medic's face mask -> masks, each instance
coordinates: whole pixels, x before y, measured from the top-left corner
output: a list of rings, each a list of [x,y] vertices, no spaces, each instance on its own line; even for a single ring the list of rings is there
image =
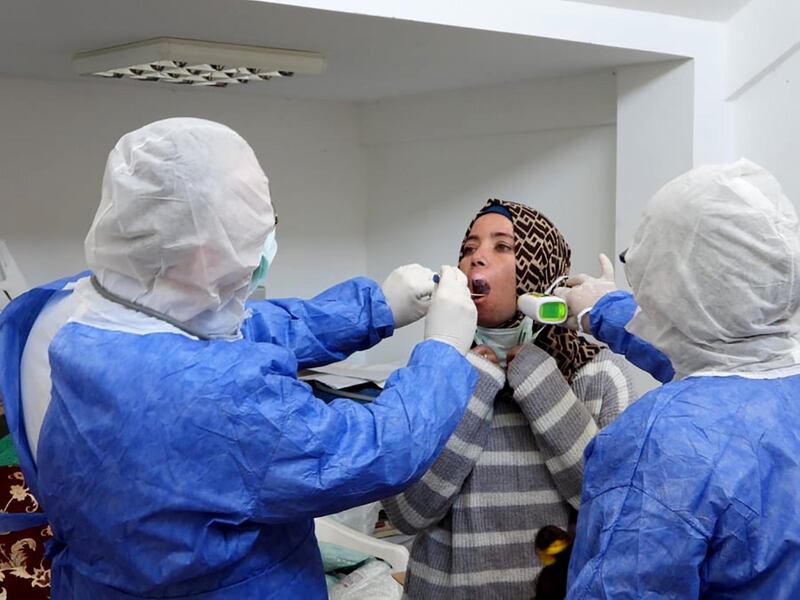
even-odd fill
[[[625,275],[628,286],[632,288],[630,280],[628,276],[626,264],[626,256],[629,248],[627,248],[621,252],[618,257],[620,262],[623,266],[623,271]]]

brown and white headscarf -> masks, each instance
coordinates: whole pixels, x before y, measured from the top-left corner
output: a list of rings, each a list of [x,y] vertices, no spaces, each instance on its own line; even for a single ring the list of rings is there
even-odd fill
[[[460,248],[459,261],[463,258],[466,240],[475,221],[486,214],[487,209],[496,205],[504,208],[510,213],[514,234],[516,285],[517,296],[533,292],[544,293],[555,280],[570,273],[571,261],[571,249],[561,233],[549,219],[539,212],[522,204],[491,198],[470,223]],[[533,342],[553,357],[566,380],[571,382],[578,370],[593,359],[602,348],[587,341],[574,332],[559,326],[549,325],[544,327]],[[517,326],[525,317],[518,312],[513,318],[498,327],[505,328]]]

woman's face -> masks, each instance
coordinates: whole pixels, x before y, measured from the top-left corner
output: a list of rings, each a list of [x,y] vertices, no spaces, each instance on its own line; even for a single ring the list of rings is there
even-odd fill
[[[464,254],[458,266],[464,272],[468,279],[470,291],[474,294],[487,294],[481,297],[472,296],[478,312],[478,325],[485,327],[496,327],[512,318],[517,311],[516,274],[513,227],[511,221],[503,215],[490,213],[477,219],[471,228],[464,246]]]

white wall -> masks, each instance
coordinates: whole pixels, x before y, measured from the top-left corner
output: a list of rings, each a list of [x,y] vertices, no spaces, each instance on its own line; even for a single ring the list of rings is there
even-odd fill
[[[624,67],[617,70],[617,188],[615,234],[616,241],[615,256],[630,244],[640,219],[642,210],[654,193],[670,180],[693,168],[693,98],[694,62],[683,61]],[[617,284],[625,286],[625,278],[618,268]]]
[[[693,113],[693,156],[695,165],[731,159],[730,125],[725,107],[724,23],[561,0],[495,0],[491,2],[468,2],[417,0],[261,0],[266,2],[361,14],[555,39],[661,53],[694,60]],[[764,5],[793,3],[800,8],[798,0],[757,0]],[[796,29],[797,18],[786,20],[780,30],[791,32]],[[762,39],[770,35],[769,29],[759,35]]]
[[[270,291],[275,295],[307,295],[344,278],[363,273],[367,269],[363,236],[366,226],[366,195],[361,151],[358,142],[355,106],[341,103],[287,100],[260,95],[250,90],[199,90],[127,85],[116,82],[51,82],[0,78],[0,238],[5,240],[31,285],[84,269],[83,240],[98,203],[104,163],[109,150],[122,134],[156,119],[175,116],[195,116],[221,121],[241,133],[253,147],[271,181],[272,194],[280,215],[278,259],[270,276]]]
[[[468,223],[487,198],[494,197],[523,202],[541,210],[557,224],[573,247],[573,270],[595,272],[597,251],[611,252],[614,246],[615,144],[616,83],[611,72],[573,78],[458,91],[373,103],[363,107],[361,132],[365,147],[369,202],[367,245],[369,274],[380,280],[397,264],[413,261],[432,266],[456,263],[459,246]],[[421,325],[405,328],[370,354],[371,361],[403,359],[422,334]]]
[[[755,84],[775,66],[797,50],[800,45],[800,3],[795,0],[751,0],[728,22],[726,30],[726,83],[728,95],[735,96]]]
[[[734,147],[736,156],[743,156],[753,160],[771,171],[782,184],[788,196],[800,211],[800,114],[800,4],[795,0],[754,0],[731,20],[728,42],[728,80],[734,130]]]
[[[733,115],[735,126],[735,149],[737,155],[747,157],[768,169],[778,178],[789,198],[794,202],[796,209],[800,212],[800,53],[796,49],[793,54],[737,99],[733,104]]]

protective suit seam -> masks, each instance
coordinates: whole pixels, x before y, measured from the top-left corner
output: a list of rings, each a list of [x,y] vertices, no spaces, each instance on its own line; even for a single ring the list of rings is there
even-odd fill
[[[281,442],[284,438],[286,429],[284,427],[291,413],[287,411],[283,415],[279,429],[280,433],[266,462],[270,467],[265,473],[265,477],[261,479],[261,483],[259,486],[259,492],[257,495],[253,495],[252,500],[251,512],[255,514],[257,505],[261,503],[260,498],[261,494],[260,492],[269,473],[273,464],[273,457],[277,452]],[[255,393],[258,394],[260,391],[269,387],[265,382]],[[282,381],[285,377],[279,376]]]
[[[640,487],[632,483],[627,483],[609,488],[600,493],[586,499],[593,501],[615,490],[623,488],[627,488],[638,491],[643,495],[653,500],[691,528],[702,536],[703,540],[707,543],[710,541],[710,537],[706,534],[697,526],[675,511],[658,498],[647,492]],[[620,517],[616,517],[614,524],[614,529],[605,545],[601,555],[603,560],[593,568],[592,576],[585,584],[582,591],[582,597],[588,592],[590,585],[594,582],[604,563],[608,548],[616,531],[616,526]],[[604,588],[603,595],[606,596]],[[624,507],[625,501],[622,504]]]
[[[693,522],[685,516],[670,507],[663,501],[649,492],[634,484],[630,484],[632,488],[638,491],[656,502],[698,533],[707,542],[711,541],[711,536],[702,530],[700,525]]]

